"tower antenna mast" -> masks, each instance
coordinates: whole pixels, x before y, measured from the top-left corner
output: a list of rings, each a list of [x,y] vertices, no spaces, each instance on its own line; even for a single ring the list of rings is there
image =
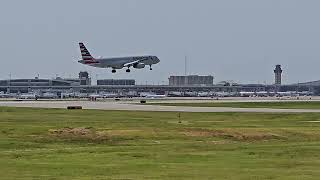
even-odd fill
[[[185,76],[187,76],[187,56],[185,56]]]

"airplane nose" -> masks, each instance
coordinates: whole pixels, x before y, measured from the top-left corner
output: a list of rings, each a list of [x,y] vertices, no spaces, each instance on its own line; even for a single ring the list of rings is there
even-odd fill
[[[159,63],[160,61],[160,60],[157,56],[156,58],[156,63]]]

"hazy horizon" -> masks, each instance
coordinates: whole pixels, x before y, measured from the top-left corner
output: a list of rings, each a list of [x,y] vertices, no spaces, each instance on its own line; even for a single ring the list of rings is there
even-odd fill
[[[284,71],[283,80],[284,84],[316,80],[320,80],[317,67],[320,66],[320,26],[317,22],[320,13],[318,9],[320,1],[310,0],[306,1],[296,0],[267,0],[263,1],[251,0],[201,0],[197,1],[191,0],[160,1],[154,0],[122,0],[94,1],[74,0],[64,1],[60,0],[50,1],[32,0],[28,1],[3,1],[0,8],[0,32],[2,60],[0,66],[0,79],[8,79],[10,73],[12,78],[32,78],[39,74],[41,78],[52,78],[57,75],[63,77],[77,77],[79,71],[88,71],[94,79],[113,78],[136,79],[137,84],[155,84],[167,82],[170,75],[184,75],[184,57],[188,56],[188,74],[213,75],[216,83],[223,80],[233,80],[240,83],[273,83],[274,79],[273,70],[276,64],[281,64]],[[129,74],[119,69],[117,74],[112,74],[110,69],[100,69],[83,65],[76,62],[80,57],[78,42],[84,42],[94,56],[113,57],[130,55],[157,55],[161,60],[160,64],[154,66],[152,72],[147,68],[140,70],[134,70]]]

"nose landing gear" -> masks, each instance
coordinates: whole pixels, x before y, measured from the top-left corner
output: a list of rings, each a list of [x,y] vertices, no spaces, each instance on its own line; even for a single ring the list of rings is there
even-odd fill
[[[152,66],[150,64],[150,70],[152,70]]]
[[[116,73],[116,70],[114,69],[113,68],[112,73]]]
[[[130,71],[129,67],[126,71],[128,74]]]

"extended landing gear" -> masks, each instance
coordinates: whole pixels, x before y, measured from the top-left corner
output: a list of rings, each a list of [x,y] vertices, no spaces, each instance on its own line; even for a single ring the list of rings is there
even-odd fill
[[[113,68],[112,73],[116,73],[116,70],[114,69]]]
[[[130,71],[130,69],[127,69],[126,72],[129,73]]]
[[[150,70],[152,70],[151,64],[150,66]]]

